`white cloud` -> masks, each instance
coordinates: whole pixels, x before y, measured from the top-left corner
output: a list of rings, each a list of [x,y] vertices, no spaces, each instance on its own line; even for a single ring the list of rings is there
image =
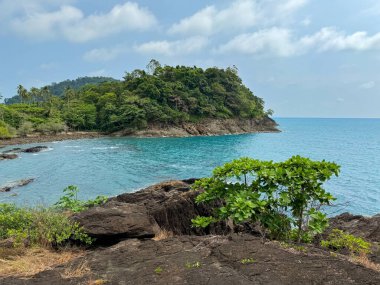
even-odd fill
[[[366,82],[360,85],[359,87],[362,89],[371,89],[375,87],[376,85],[374,81],[368,81],[370,82]]]
[[[145,8],[140,7],[137,3],[131,2],[127,2],[123,4],[114,6],[108,13],[98,14],[84,15],[82,11],[75,7],[68,5],[62,6],[57,10],[48,12],[37,6],[30,11],[23,13],[25,15],[16,17],[11,23],[11,29],[20,34],[28,36],[35,39],[41,39],[63,37],[74,42],[84,42],[127,31],[138,30],[146,30],[152,28],[157,22],[156,18],[150,11]]]
[[[181,55],[193,53],[197,52],[201,50],[207,46],[208,42],[206,38],[202,37],[193,37],[188,39],[183,40],[171,41],[153,41],[145,43],[135,46],[135,50],[140,53],[155,54],[159,54],[167,56],[177,55],[181,54]]]
[[[99,48],[88,51],[84,54],[83,58],[87,61],[97,62],[102,61],[110,61],[116,58],[122,54],[128,51],[128,47],[118,46],[117,47],[109,48]]]
[[[343,50],[353,50],[362,51],[369,50],[380,49],[380,33],[377,33],[371,36],[369,36],[367,32],[363,31],[356,32],[352,34],[348,35],[344,32],[338,31],[335,28],[327,27],[320,30],[320,31],[311,36],[305,36],[300,40],[300,44],[306,47],[310,46],[311,47],[316,46],[319,51],[325,51],[334,50],[338,51]]]
[[[300,23],[302,23],[300,24],[306,27],[310,25],[311,24],[311,20],[310,17],[308,17],[304,18]]]
[[[269,1],[247,0],[233,0],[231,4],[223,9],[219,9],[214,5],[206,7],[191,16],[187,17],[172,25],[168,31],[171,34],[202,35],[210,35],[225,31],[229,31],[244,30],[256,26],[261,26],[267,23],[271,23],[280,21],[288,17],[304,6],[309,0],[273,0]]]
[[[152,28],[156,23],[156,19],[152,13],[146,9],[140,7],[137,3],[127,2],[122,5],[116,5],[108,14],[92,15],[85,18],[71,26],[66,26],[64,29],[64,33],[67,37],[69,39],[76,42],[82,42],[106,36],[112,34],[116,34],[120,32],[134,30],[146,30]]]
[[[296,53],[296,48],[292,41],[291,33],[289,30],[280,28],[270,28],[272,29],[263,30],[253,33],[242,34],[232,39],[232,40],[218,48],[218,52],[224,53],[229,52],[237,52],[241,53],[246,54],[269,53],[278,56],[290,56]]]
[[[29,36],[33,38],[42,39],[54,38],[63,29],[68,26],[83,19],[83,13],[78,9],[74,7],[70,6],[62,6],[59,10],[52,12],[47,13],[43,12],[36,12],[30,13],[27,17],[23,18],[16,19],[11,22],[11,28],[16,32],[23,35]]]
[[[304,36],[300,38],[294,37],[289,29],[273,27],[274,28],[261,30],[253,33],[246,33],[237,36],[225,44],[221,45],[216,51],[224,53],[229,52],[237,52],[245,54],[256,54],[260,53],[271,54],[284,57],[303,54],[310,51],[324,52],[329,51],[341,51],[346,50],[363,51],[380,49],[380,33],[369,36],[366,31],[356,32],[352,34],[348,34],[331,27],[326,27],[311,35]]]

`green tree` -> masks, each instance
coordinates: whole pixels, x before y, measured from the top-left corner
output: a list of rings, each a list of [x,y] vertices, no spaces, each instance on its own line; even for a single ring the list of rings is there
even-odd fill
[[[17,89],[17,93],[19,97],[20,97],[22,102],[25,103],[27,100],[29,96],[28,92],[22,85],[18,85]]]
[[[193,220],[195,226],[206,226],[211,222],[223,220],[230,218],[237,223],[248,221],[261,223],[264,235],[268,229],[272,237],[283,238],[292,238],[298,241],[308,241],[316,234],[320,234],[328,225],[326,216],[321,207],[330,204],[335,198],[323,188],[323,183],[330,179],[332,175],[339,175],[339,166],[335,163],[323,161],[315,161],[298,156],[294,156],[283,162],[262,161],[249,158],[240,158],[215,169],[212,177],[198,180],[193,188],[204,191],[196,199],[196,203],[208,203],[218,200],[222,201],[223,206],[217,208],[213,217],[199,217]]]

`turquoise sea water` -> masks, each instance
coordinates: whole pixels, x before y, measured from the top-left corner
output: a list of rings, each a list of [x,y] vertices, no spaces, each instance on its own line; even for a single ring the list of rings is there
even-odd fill
[[[107,138],[57,142],[41,144],[50,147],[48,151],[35,154],[21,154],[19,159],[0,162],[0,186],[14,180],[36,177],[36,182],[8,193],[0,193],[0,202],[14,202],[20,204],[51,204],[57,200],[66,186],[73,184],[80,187],[80,198],[86,199],[101,195],[114,195],[125,192],[130,192],[163,180],[208,176],[214,167],[241,156],[246,156],[269,160],[284,160],[297,153],[315,159],[324,159],[336,162],[342,166],[340,178],[333,178],[326,187],[338,198],[338,203],[347,204],[333,209],[339,212],[348,211],[359,214],[371,215],[380,212],[380,119],[288,119],[277,119],[282,133],[270,133],[208,137],[172,138]]]

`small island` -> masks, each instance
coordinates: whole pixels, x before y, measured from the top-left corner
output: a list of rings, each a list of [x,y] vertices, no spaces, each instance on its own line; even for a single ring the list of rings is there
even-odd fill
[[[93,78],[89,77],[65,81],[40,88],[25,89],[21,84],[17,89],[18,95],[5,101],[5,105],[0,106],[0,144],[7,144],[3,139],[8,139],[8,144],[16,144],[72,138],[97,137],[103,135],[132,136],[147,136],[151,137],[236,134],[258,132],[278,132],[276,121],[270,118],[273,110],[265,110],[263,99],[256,96],[243,83],[236,68],[221,69],[216,67],[204,69],[194,66],[162,66],[157,60],[151,60],[144,71],[139,69],[126,73],[122,81],[104,77]]]

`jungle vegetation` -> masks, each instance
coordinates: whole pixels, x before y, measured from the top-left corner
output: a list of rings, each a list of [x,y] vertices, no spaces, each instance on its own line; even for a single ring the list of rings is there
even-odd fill
[[[32,88],[28,90],[21,85],[17,86],[17,92],[20,103],[9,104],[12,100],[7,100],[8,105],[0,104],[0,137],[11,137],[16,134],[24,135],[34,131],[45,132],[59,132],[68,128],[74,130],[94,130],[112,132],[120,130],[131,131],[145,128],[150,124],[169,125],[176,125],[185,122],[195,122],[207,118],[225,119],[230,118],[252,118],[259,119],[272,114],[272,110],[265,111],[263,99],[256,96],[243,84],[236,68],[232,67],[222,69],[215,67],[204,69],[194,66],[162,66],[157,60],[151,60],[145,70],[137,69],[131,72],[126,72],[124,78],[120,81],[109,79],[103,82],[103,78],[98,78],[98,82],[82,85],[87,80],[81,80],[74,86],[69,81],[40,88]],[[66,86],[63,91],[61,86]]]

